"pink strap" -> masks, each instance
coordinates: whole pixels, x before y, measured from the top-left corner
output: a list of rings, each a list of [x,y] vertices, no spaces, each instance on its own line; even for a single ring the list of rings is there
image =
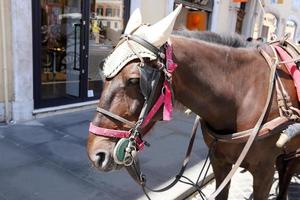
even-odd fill
[[[119,138],[129,138],[130,134],[130,132],[128,131],[117,130],[104,128],[98,127],[90,123],[89,131],[94,134],[97,135],[106,137]],[[138,137],[137,136],[136,141],[138,150],[143,150],[144,148],[144,141],[143,141]]]
[[[166,53],[166,61],[167,69],[169,73],[173,73],[173,71],[177,68],[177,64],[175,62],[174,64],[173,57],[173,47],[171,45],[167,44]]]
[[[145,127],[153,117],[155,114],[159,109],[163,103],[164,101],[164,95],[163,92],[157,100],[155,104],[154,104],[149,112],[145,118],[141,126],[141,127]]]
[[[170,84],[166,81],[164,81],[164,90],[165,88],[164,102],[163,119],[163,120],[168,121],[170,121],[172,118],[172,96]]]
[[[164,89],[164,93],[162,93],[153,106],[148,114],[145,118],[143,122],[142,127],[145,127],[157,112],[161,106],[163,104],[164,104],[163,115],[163,120],[166,121],[170,121],[172,117],[172,110],[173,112],[172,106],[173,108],[172,101],[172,96],[171,87],[169,83],[165,80],[163,84]],[[167,70],[170,74],[174,72],[174,71],[177,67],[177,66],[176,62],[175,64],[172,57],[173,53],[173,49],[171,45],[167,45],[166,52],[166,60]]]
[[[286,63],[286,66],[294,81],[294,82],[296,89],[299,102],[300,100],[300,72],[297,68],[296,64],[294,63]],[[290,60],[291,58],[291,56],[284,50],[280,47],[279,46],[275,46],[275,48],[278,53],[280,57],[283,61]]]
[[[171,87],[170,83],[165,80],[164,82],[165,94],[164,103],[163,120],[168,121],[170,121],[172,118],[172,110],[173,112],[172,106],[173,108],[172,101],[172,94]],[[173,48],[171,45],[167,44],[166,52],[167,68],[168,72],[172,74],[175,70],[177,68],[177,64],[173,62]]]
[[[119,138],[128,138],[130,136],[130,132],[128,131],[117,130],[104,128],[98,127],[94,125],[91,122],[90,124],[89,131],[94,134],[96,135],[108,137]]]

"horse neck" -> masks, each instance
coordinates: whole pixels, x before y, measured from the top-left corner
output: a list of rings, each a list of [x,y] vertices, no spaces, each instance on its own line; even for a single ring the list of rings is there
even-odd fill
[[[254,69],[250,66],[241,66],[240,60],[236,58],[243,57],[243,55],[237,55],[239,51],[232,48],[189,39],[181,37],[173,37],[172,41],[174,49],[174,59],[178,66],[173,78],[175,98],[181,103],[203,118],[210,126],[216,130],[223,131],[236,131],[239,124],[237,117],[242,103],[239,99],[244,95],[239,85],[243,84],[243,89],[247,90],[251,88],[251,83],[248,83],[242,75],[242,71],[247,71],[244,75],[248,76]]]

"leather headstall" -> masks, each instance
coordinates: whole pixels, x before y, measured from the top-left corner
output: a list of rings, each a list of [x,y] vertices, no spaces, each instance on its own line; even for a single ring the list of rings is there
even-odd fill
[[[151,61],[151,65],[138,55],[137,56],[142,61],[137,64],[140,71],[140,86],[141,92],[144,97],[144,104],[138,119],[136,123],[133,123],[102,108],[97,107],[97,112],[123,123],[127,124],[131,129],[127,131],[121,130],[113,130],[95,126],[91,122],[89,131],[94,134],[106,137],[116,138],[120,138],[114,150],[114,159],[116,163],[128,166],[132,165],[137,151],[143,149],[145,143],[142,139],[140,132],[142,128],[146,127],[163,104],[164,106],[163,119],[170,120],[172,109],[172,103],[171,74],[177,66],[172,59],[172,47],[167,43],[160,48],[158,48],[142,38],[134,35],[123,35],[120,41],[132,40],[155,54],[157,58],[155,61]],[[135,53],[134,49],[131,50]]]

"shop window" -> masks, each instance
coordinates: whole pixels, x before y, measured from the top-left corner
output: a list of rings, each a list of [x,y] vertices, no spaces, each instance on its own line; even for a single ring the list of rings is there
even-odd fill
[[[103,81],[102,68],[103,61],[113,49],[119,40],[121,34],[125,23],[125,19],[128,19],[130,11],[130,0],[116,0],[112,1],[106,0],[92,0],[88,1],[82,0],[40,0],[38,1],[32,1],[33,13],[33,22],[36,26],[33,27],[33,32],[34,76],[34,108],[40,108],[80,102],[99,98],[101,91]]]
[[[125,6],[124,0],[105,1],[101,0],[90,0],[90,12],[94,14],[96,10],[96,16],[90,15],[90,20],[89,50],[88,73],[88,96],[90,97],[99,96],[101,91],[99,82],[103,81],[102,70],[103,62],[104,60],[112,50],[118,42],[124,28],[124,19],[123,15]],[[99,8],[101,11],[99,14]]]
[[[80,85],[79,87],[80,78],[79,74],[80,68],[80,22],[82,18],[81,9],[81,1],[79,0],[74,1],[52,0],[41,0],[39,5],[41,14],[41,28],[40,26],[41,34],[41,48],[40,52],[41,58],[41,65],[39,70],[40,74],[39,74],[41,82],[40,84],[39,99],[44,100],[48,100],[61,98],[74,99],[80,97]]]
[[[113,16],[112,11],[112,9],[111,8],[107,8],[106,11],[106,16],[111,17]]]
[[[285,28],[284,35],[287,35],[289,39],[293,40],[295,36],[295,31],[296,33],[297,26],[295,22],[291,20],[288,20],[286,23]]]
[[[103,8],[101,7],[99,8],[97,8],[97,15],[100,16],[104,16],[103,13]]]

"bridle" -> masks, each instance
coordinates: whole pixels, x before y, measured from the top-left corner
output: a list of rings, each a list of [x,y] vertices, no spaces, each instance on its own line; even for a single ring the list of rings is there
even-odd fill
[[[102,114],[127,125],[130,129],[129,131],[109,129],[96,126],[92,123],[90,123],[89,131],[96,135],[112,138],[116,138],[120,139],[115,146],[113,155],[114,161],[118,164],[126,166],[130,166],[133,164],[137,151],[142,150],[147,143],[142,139],[141,130],[147,126],[161,107],[163,106],[163,120],[170,120],[171,118],[173,101],[173,94],[171,86],[172,78],[172,72],[176,69],[177,65],[173,61],[172,57],[173,53],[172,46],[166,43],[160,48],[158,48],[142,38],[134,35],[123,35],[120,42],[125,42],[130,40],[135,42],[154,53],[157,56],[156,63],[157,68],[153,67],[146,63],[144,61],[139,55],[137,55],[141,62],[137,64],[140,71],[140,88],[144,98],[144,104],[136,123],[131,122],[124,118],[97,106],[97,112]],[[161,88],[160,86],[161,81],[163,81]],[[160,92],[159,96],[157,97],[158,92]],[[133,49],[131,50],[135,53]]]
[[[136,123],[134,123],[118,115],[97,106],[97,112],[125,124],[131,128],[127,131],[121,130],[116,130],[98,127],[90,123],[89,131],[93,134],[110,138],[116,138],[120,139],[115,146],[113,156],[115,162],[120,165],[124,165],[131,176],[142,188],[147,198],[150,199],[146,191],[146,189],[153,192],[162,192],[170,189],[179,182],[190,184],[192,182],[187,183],[181,180],[181,178],[189,179],[183,176],[183,174],[189,162],[200,119],[199,115],[196,118],[192,130],[188,147],[181,168],[173,181],[163,188],[157,189],[152,189],[146,186],[146,176],[141,172],[137,156],[137,152],[143,149],[144,145],[148,146],[148,143],[142,139],[142,135],[140,134],[140,130],[146,127],[151,121],[160,108],[163,106],[163,120],[167,121],[171,120],[173,102],[172,79],[172,74],[178,65],[173,62],[173,50],[170,44],[166,43],[159,49],[147,41],[137,36],[131,35],[123,35],[120,40],[131,40],[141,45],[156,55],[156,64],[157,68],[150,66],[138,55],[137,55],[141,62],[138,65],[141,74],[140,81],[140,88],[145,100],[140,114]],[[207,175],[209,165],[204,164],[203,168],[207,168],[204,177]],[[200,192],[200,187],[195,184],[192,185]],[[203,175],[201,170],[198,179]],[[163,85],[160,87],[161,80]],[[206,159],[206,164],[209,154]],[[160,92],[159,96],[156,94]],[[131,50],[135,53],[133,49]]]

